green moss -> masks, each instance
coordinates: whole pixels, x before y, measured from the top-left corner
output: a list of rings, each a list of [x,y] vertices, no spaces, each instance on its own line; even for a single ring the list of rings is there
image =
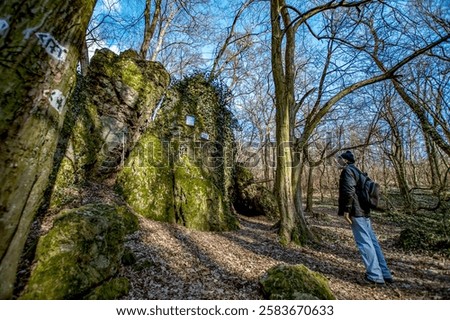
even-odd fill
[[[126,230],[120,209],[112,206],[98,204],[96,205],[87,205],[80,208],[62,211],[55,221],[52,229],[39,240],[36,253],[36,266],[33,270],[27,287],[21,299],[66,299],[77,298],[115,274],[120,264],[124,248],[123,246]]]
[[[78,194],[78,188],[75,187],[76,184],[75,169],[73,165],[67,158],[63,158],[60,164],[59,170],[56,178],[53,190],[50,201],[50,208],[61,208],[66,204],[75,202],[77,198]]]
[[[102,181],[109,173],[117,172],[120,167],[122,157],[135,142],[140,135],[140,130],[147,125],[147,121],[165,90],[170,80],[169,75],[159,63],[140,60],[135,52],[128,51],[119,56],[109,50],[105,49],[97,51],[92,60],[88,74],[80,83],[77,93],[71,101],[71,105],[69,109],[67,125],[64,129],[63,135],[67,137],[67,142],[59,152],[66,153],[56,181],[55,190],[59,199],[55,199],[54,204],[60,204],[62,197],[58,193],[64,193],[66,186],[79,188],[85,180],[93,180]]]
[[[137,119],[142,113],[146,114],[153,111],[157,102],[165,90],[170,81],[170,76],[160,63],[142,60],[138,57],[137,53],[132,50],[128,50],[118,55],[106,49],[98,51],[94,56],[91,62],[91,70],[90,75],[93,79],[93,94],[98,94],[95,89],[100,88],[108,95],[113,96],[117,94],[122,97],[128,91],[133,91],[137,97],[129,107],[141,113],[133,115]],[[110,81],[108,89],[104,86]],[[110,89],[114,86],[115,90]],[[110,96],[107,100],[111,101]],[[115,81],[110,82],[111,79]]]
[[[124,224],[125,232],[128,234],[132,233],[138,230],[139,226],[139,222],[138,219],[127,207],[123,206],[116,206],[116,210],[118,215],[122,220],[123,226]]]
[[[118,188],[127,202],[136,212],[145,217],[159,221],[175,222],[175,218],[173,202],[173,179],[172,170],[169,165],[169,158],[163,144],[159,138],[148,131],[141,139],[138,145],[131,153],[125,166],[118,176],[117,181]]]
[[[115,278],[94,289],[93,292],[86,296],[84,299],[91,300],[114,300],[119,298],[127,294],[130,290],[131,286],[128,279],[124,278]]]
[[[100,156],[100,150],[103,143],[101,132],[100,122],[95,105],[83,103],[85,92],[77,92],[77,96],[70,101],[70,105],[65,123],[61,135],[60,145],[58,147],[58,152],[64,154],[57,167],[58,171],[54,173],[56,176],[50,203],[50,208],[60,208],[74,201],[81,187],[86,180],[91,177],[94,170],[95,164]]]
[[[110,50],[106,49],[102,49],[96,51],[90,62],[90,72],[102,74],[108,77],[113,77],[115,73],[114,64],[117,55]]]
[[[233,139],[231,128],[227,123],[219,120],[226,117],[225,106],[220,104],[216,89],[200,77],[194,77],[176,85],[166,97],[156,119],[142,136],[137,146],[131,153],[125,167],[119,175],[118,186],[128,203],[137,212],[145,217],[161,221],[176,222],[189,228],[200,230],[228,230],[237,228],[237,219],[232,215],[229,191],[233,185],[232,174],[233,153],[226,153],[225,146],[232,146]],[[194,127],[186,125],[185,120],[186,115],[193,115],[196,119]],[[209,141],[201,140],[199,135],[203,132],[209,133]]]
[[[136,62],[128,59],[120,59],[115,68],[120,71],[119,78],[127,85],[136,90],[141,89],[144,85],[144,79],[141,70],[137,65]]]
[[[223,201],[223,196],[220,191],[205,174],[201,168],[191,163],[190,159],[185,154],[175,165],[174,175],[175,181],[175,205],[177,222],[184,225],[188,228],[207,231],[212,230],[218,231],[228,229],[227,222],[225,218],[226,214]]]
[[[254,182],[254,177],[251,171],[243,165],[241,164],[237,164],[236,166],[235,175],[235,179],[237,186],[241,189],[243,189]]]
[[[292,266],[284,265],[278,265],[268,270],[265,276],[260,281],[263,291],[264,296],[269,299],[290,300],[298,299],[300,297],[308,297],[308,300],[312,296],[322,300],[334,300],[335,298],[329,287],[327,279],[319,273],[311,271],[303,265],[296,265]]]

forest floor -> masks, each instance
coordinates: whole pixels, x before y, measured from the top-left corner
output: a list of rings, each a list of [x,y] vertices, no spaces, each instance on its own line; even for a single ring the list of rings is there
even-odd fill
[[[374,228],[394,277],[396,283],[383,286],[371,286],[362,283],[364,268],[353,239],[349,225],[336,215],[336,209],[332,207],[316,207],[319,218],[307,217],[310,225],[320,238],[320,244],[301,247],[292,245],[284,247],[279,244],[276,232],[272,227],[273,223],[264,217],[249,217],[239,216],[241,228],[235,231],[225,232],[203,232],[190,230],[176,225],[140,219],[140,230],[129,237],[126,245],[136,256],[137,261],[134,265],[123,267],[120,274],[130,280],[132,288],[124,299],[164,299],[171,300],[208,299],[227,300],[235,299],[246,300],[263,299],[259,284],[259,280],[270,267],[280,264],[303,264],[312,270],[322,273],[329,281],[330,286],[336,297],[341,300],[381,299],[386,300],[403,299],[450,299],[450,260],[439,254],[403,252],[394,245],[401,229],[374,215]]]

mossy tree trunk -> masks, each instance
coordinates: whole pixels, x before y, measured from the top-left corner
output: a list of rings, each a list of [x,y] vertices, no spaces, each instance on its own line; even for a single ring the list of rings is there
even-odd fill
[[[294,57],[295,51],[295,28],[286,29],[283,33],[281,23],[286,26],[291,24],[290,18],[284,0],[271,1],[272,41],[272,68],[275,87],[276,105],[276,128],[277,162],[275,185],[275,192],[279,206],[281,219],[280,232],[281,242],[286,244],[291,242],[304,243],[311,234],[303,217],[303,213],[301,207],[297,206],[295,202],[297,180],[295,177],[294,159],[292,142],[293,126],[293,119],[295,119],[295,113],[294,109],[295,103],[294,91],[295,73]],[[286,37],[284,55],[282,49],[284,36]]]
[[[313,211],[313,196],[314,188],[313,184],[314,182],[313,175],[314,171],[314,167],[310,165],[309,167],[308,165],[308,174],[307,187],[306,206],[305,211],[308,212],[312,213]]]
[[[284,1],[271,1],[271,8],[272,32],[272,67],[275,86],[276,108],[275,119],[276,123],[277,165],[275,180],[275,192],[280,210],[281,221],[280,230],[281,241],[285,243],[291,242],[294,237],[296,221],[295,222],[296,210],[294,200],[294,191],[292,187],[292,149],[290,141],[290,119],[291,105],[294,103],[289,86],[293,84],[286,81],[291,79],[284,73],[292,70],[291,66],[293,62],[292,50],[286,52],[285,59],[287,66],[285,71],[283,67],[283,55],[281,49],[282,47],[283,35],[279,13],[280,8],[284,3]],[[287,41],[293,41],[290,36]]]
[[[17,1],[2,1],[0,5],[0,21],[2,25],[0,36],[0,72],[2,79],[0,83],[0,181],[0,299],[12,297],[14,281],[19,258],[35,213],[42,199],[44,190],[48,182],[58,137],[65,116],[65,104],[74,86],[76,78],[76,68],[85,34],[96,0],[85,0],[63,1],[57,0]]]

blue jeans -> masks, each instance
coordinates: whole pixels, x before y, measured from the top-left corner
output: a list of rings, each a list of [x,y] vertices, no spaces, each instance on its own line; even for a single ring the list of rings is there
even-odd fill
[[[352,217],[352,229],[355,241],[360,253],[366,269],[366,274],[369,279],[378,283],[384,283],[384,279],[392,278],[392,276],[385,259],[380,246],[371,225],[370,218],[362,217]]]

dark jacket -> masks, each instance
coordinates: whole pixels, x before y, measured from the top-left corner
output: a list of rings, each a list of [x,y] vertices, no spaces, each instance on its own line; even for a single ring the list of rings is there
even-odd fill
[[[339,203],[338,215],[343,216],[345,212],[349,212],[350,216],[359,217],[363,216],[368,217],[370,214],[370,209],[365,211],[361,208],[356,192],[356,188],[359,178],[358,169],[352,164],[348,164],[342,171],[340,176],[339,185],[339,196],[338,205]]]

